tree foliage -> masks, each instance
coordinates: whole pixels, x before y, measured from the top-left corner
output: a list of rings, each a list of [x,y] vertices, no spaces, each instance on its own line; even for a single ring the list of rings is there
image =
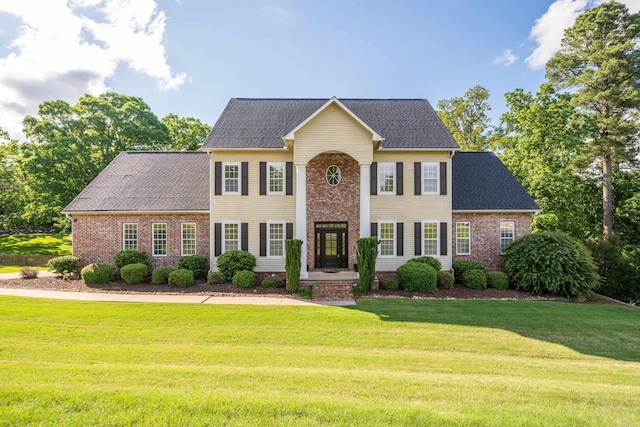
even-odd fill
[[[484,151],[489,150],[493,127],[490,124],[490,119],[487,113],[491,108],[488,103],[489,95],[489,91],[480,85],[476,85],[468,90],[462,97],[455,97],[438,101],[437,105],[438,115],[441,119],[463,151]]]
[[[162,124],[166,127],[169,133],[169,137],[170,141],[169,146],[165,149],[177,151],[189,151],[198,150],[204,142],[211,128],[209,125],[203,123],[198,119],[190,117],[180,117],[176,114],[170,113],[161,119]]]

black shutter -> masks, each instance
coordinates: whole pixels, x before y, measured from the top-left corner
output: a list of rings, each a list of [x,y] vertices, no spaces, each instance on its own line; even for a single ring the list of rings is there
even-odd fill
[[[414,162],[414,195],[420,195],[422,194],[421,181],[421,163],[419,162]]]
[[[370,231],[371,237],[376,237],[378,236],[378,232],[377,228],[378,224],[376,222],[372,222],[370,225]]]
[[[286,239],[289,240],[293,239],[293,223],[286,223]]]
[[[259,166],[260,168],[259,172],[260,178],[260,187],[259,194],[262,195],[266,195],[267,193],[267,163],[265,162],[260,162]]]
[[[440,195],[446,195],[447,193],[447,163],[445,162],[440,162]]]
[[[396,242],[396,255],[399,256],[403,256],[404,254],[404,224],[402,223],[397,223],[396,226],[396,235],[397,233]]]
[[[216,257],[220,255],[221,255],[222,229],[222,224],[220,223],[215,223],[214,226],[214,254]]]
[[[242,162],[241,165],[241,172],[242,190],[241,194],[244,195],[248,195],[248,162]]]
[[[260,223],[260,256],[267,256],[267,223]]]
[[[414,225],[414,247],[415,245],[414,252],[415,256],[421,256],[422,254],[422,223],[420,222],[415,222]]]
[[[293,162],[286,162],[286,195],[292,195],[293,193]]]
[[[447,233],[447,223],[445,222],[441,222],[440,225],[440,255],[443,256],[447,255],[447,249],[448,245],[447,244],[448,240]]]
[[[248,251],[248,223],[241,223],[241,250],[244,251]]]
[[[397,162],[396,165],[396,195],[403,195],[403,162]]]
[[[377,162],[373,162],[371,165],[370,170],[370,195],[377,195]]]
[[[215,162],[214,165],[214,181],[215,179],[214,188],[214,194],[217,195],[221,195],[222,193],[222,163],[220,162]]]

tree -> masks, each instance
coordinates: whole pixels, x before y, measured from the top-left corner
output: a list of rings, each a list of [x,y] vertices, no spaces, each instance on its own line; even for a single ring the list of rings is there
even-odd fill
[[[456,97],[438,101],[437,106],[437,113],[463,151],[486,151],[489,147],[492,135],[492,127],[487,113],[491,108],[488,103],[489,95],[489,91],[480,85],[476,85],[468,90],[463,97]]]
[[[610,237],[613,231],[612,170],[614,166],[633,159],[638,151],[638,108],[640,104],[640,14],[630,14],[625,5],[612,1],[590,9],[578,17],[574,25],[565,31],[561,49],[547,64],[546,73],[549,80],[557,89],[568,89],[572,92],[571,102],[594,119],[598,130],[591,135],[587,148],[592,161],[599,161],[602,174],[603,218],[603,231],[605,239]]]
[[[19,151],[18,142],[9,138],[9,134],[0,128],[0,230],[10,229],[20,227],[22,223],[21,215],[23,210],[24,196],[23,181],[20,176],[19,169]]]
[[[209,125],[203,123],[198,119],[190,117],[180,117],[176,114],[170,113],[161,119],[162,124],[164,124],[168,130],[170,138],[170,142],[167,148],[169,150],[181,151],[186,150],[191,151],[199,149],[205,140],[211,128]]]

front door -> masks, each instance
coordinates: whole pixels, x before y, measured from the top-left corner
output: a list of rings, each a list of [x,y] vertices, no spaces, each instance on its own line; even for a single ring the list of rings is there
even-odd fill
[[[347,222],[343,223],[315,223],[315,268],[319,269],[324,268],[348,268],[347,243]]]

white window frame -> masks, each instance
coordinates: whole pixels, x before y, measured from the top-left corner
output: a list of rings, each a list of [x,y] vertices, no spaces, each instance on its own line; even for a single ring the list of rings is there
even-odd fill
[[[471,255],[471,227],[470,222],[456,222],[456,231],[455,229],[456,237],[456,255]],[[462,238],[458,236],[458,228],[464,226],[468,232],[468,237],[462,237]],[[460,241],[465,241],[465,239],[468,243],[468,251],[464,252],[460,250]]]
[[[168,230],[167,223],[152,223],[152,256],[167,256],[168,252]],[[165,235],[163,239],[156,239],[156,226],[164,226],[164,231]],[[156,241],[160,242],[164,240],[164,253],[156,253]]]
[[[377,165],[377,184],[378,188],[377,195],[395,195],[397,186],[396,183],[396,162],[379,162]],[[384,191],[385,183],[385,173],[388,174],[390,170],[392,181],[392,189]]]
[[[123,223],[122,226],[122,246],[123,250],[138,250],[138,240],[139,236],[138,231],[138,223]],[[133,239],[127,239],[127,226],[135,226],[135,244],[133,248],[129,247],[128,249],[127,245],[127,241],[131,241]]]
[[[181,223],[181,255],[186,256],[195,255],[197,252],[197,226],[195,222],[187,222],[185,223]],[[185,239],[185,226],[193,226],[193,238]],[[185,241],[193,241],[193,253],[189,253],[185,252]]]
[[[499,227],[500,227],[499,231],[500,239],[500,253],[502,254],[505,248],[511,243],[515,240],[515,221],[500,221]],[[509,224],[511,229],[511,237],[503,236],[503,225]],[[509,242],[505,244],[506,240]]]
[[[425,195],[439,195],[440,193],[439,188],[440,190],[440,164],[437,162],[421,162],[421,176],[420,178],[422,194]],[[427,191],[424,184],[425,178],[425,171],[427,167],[436,167],[436,178],[435,176],[436,183],[436,187],[434,191]],[[432,177],[428,179],[433,179]]]
[[[267,162],[267,195],[284,195],[286,187],[286,168],[284,162]],[[276,166],[282,169],[282,190],[278,191],[271,191],[271,183],[272,179],[271,174],[271,168]]]
[[[242,177],[242,169],[241,162],[222,162],[222,195],[241,195]],[[227,191],[227,181],[231,181],[231,178],[227,178],[226,173],[226,166],[236,166],[238,171],[237,182],[237,191]]]
[[[394,220],[378,220],[378,240],[380,241],[379,246],[379,258],[392,258],[397,257],[397,222]],[[391,239],[385,238],[383,239],[382,234],[382,224],[392,224],[393,236]],[[392,240],[393,253],[384,255],[382,253],[382,241],[384,240]]]
[[[286,227],[286,222],[282,221],[267,221],[267,258],[284,258],[285,254]],[[282,255],[271,255],[271,225],[282,225]]]
[[[241,225],[241,221],[228,221],[222,223],[221,249],[223,254],[229,250],[241,250],[241,245],[242,239],[241,232],[242,234]],[[237,225],[237,249],[227,249],[226,228],[229,225]]]
[[[421,224],[422,244],[421,246],[422,256],[440,257],[440,246],[439,242],[440,236],[440,222],[435,220],[423,220]],[[435,239],[429,237],[429,240],[435,240],[436,254],[429,254],[425,253],[425,241],[427,240],[425,236],[425,224],[435,224],[436,235]]]

